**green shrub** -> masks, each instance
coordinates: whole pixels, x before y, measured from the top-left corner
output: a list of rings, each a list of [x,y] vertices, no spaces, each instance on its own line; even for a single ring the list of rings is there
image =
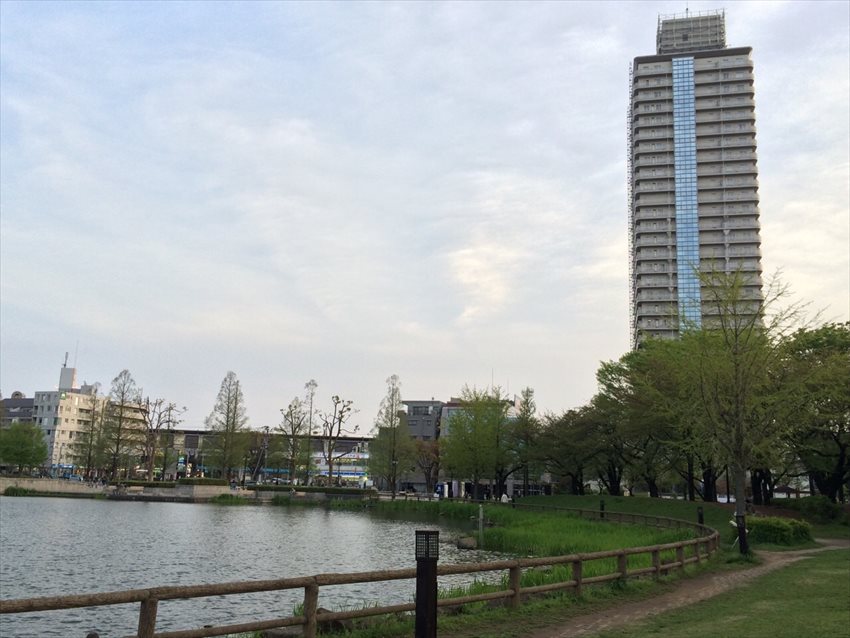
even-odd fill
[[[753,517],[748,519],[747,523],[749,527],[749,537],[752,542],[785,545],[795,545],[813,541],[810,524],[802,520],[773,517]]]
[[[817,495],[796,499],[789,499],[781,501],[781,506],[798,511],[806,518],[818,523],[826,524],[841,521],[845,514],[840,504],[831,502],[827,496]]]
[[[249,505],[256,504],[256,500],[245,498],[231,494],[222,494],[210,499],[209,503],[225,505]]]
[[[35,494],[35,491],[15,486],[8,486],[3,493],[4,496],[26,496],[30,495]]]
[[[203,478],[182,478],[177,480],[177,484],[182,485],[199,485],[222,486],[228,485],[228,481],[225,479]]]
[[[175,487],[176,483],[172,481],[154,481],[132,480],[120,480],[118,481],[112,481],[108,484],[115,486],[120,484],[129,487],[148,487],[171,488]]]
[[[327,486],[328,487],[316,486],[271,485],[262,485],[252,486],[248,488],[266,492],[276,492],[291,493],[292,491],[331,494],[364,496],[376,493],[371,489],[367,489]]]

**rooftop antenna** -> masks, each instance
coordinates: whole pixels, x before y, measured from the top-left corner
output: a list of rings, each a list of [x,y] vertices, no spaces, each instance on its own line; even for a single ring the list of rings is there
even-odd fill
[[[65,357],[63,365],[63,368],[68,366],[67,365],[69,353],[66,350]]]

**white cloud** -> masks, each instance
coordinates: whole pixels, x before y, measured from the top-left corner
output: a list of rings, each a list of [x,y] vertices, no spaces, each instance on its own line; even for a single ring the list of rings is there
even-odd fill
[[[128,366],[145,386],[190,407],[188,426],[200,426],[224,372],[233,368],[243,381],[254,425],[269,423],[309,376],[319,379],[321,392],[351,396],[370,420],[389,374],[399,372],[409,395],[448,397],[466,383],[536,386],[541,407],[557,411],[588,399],[597,361],[618,357],[628,346],[625,129],[627,71],[632,57],[654,51],[655,11],[680,11],[671,3],[454,4],[263,4],[246,11],[238,5],[139,5],[132,13],[117,5],[107,21],[91,5],[6,4],[0,30],[2,238],[2,373],[4,390],[50,387],[60,355],[79,339],[81,375],[106,382]],[[848,19],[838,4],[737,3],[726,12],[730,44],[754,46],[765,270],[781,266],[797,295],[847,318],[848,283]],[[803,37],[807,20],[819,37]]]

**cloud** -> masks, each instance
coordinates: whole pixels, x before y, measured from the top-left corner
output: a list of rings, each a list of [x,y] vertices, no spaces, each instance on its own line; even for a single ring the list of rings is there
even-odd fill
[[[0,29],[2,240],[2,378],[28,391],[54,384],[53,363],[79,339],[81,375],[106,382],[124,366],[138,371],[142,384],[189,406],[188,427],[201,424],[224,372],[234,368],[244,382],[254,425],[275,421],[279,409],[312,375],[324,391],[351,396],[369,419],[389,374],[399,372],[408,392],[445,399],[466,383],[535,384],[541,407],[559,411],[589,398],[597,361],[618,357],[628,346],[625,126],[629,62],[654,50],[656,6],[644,3],[478,4],[217,4],[118,5],[107,15],[87,4],[6,3]],[[846,318],[848,283],[848,20],[839,5],[738,3],[727,11],[730,44],[754,46],[765,270],[782,265],[794,290]],[[818,38],[800,34],[808,20]]]

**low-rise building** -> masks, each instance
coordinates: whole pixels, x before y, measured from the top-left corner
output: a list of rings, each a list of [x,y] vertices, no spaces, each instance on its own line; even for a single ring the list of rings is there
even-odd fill
[[[6,428],[10,426],[14,423],[28,423],[33,421],[33,416],[34,398],[31,397],[27,398],[21,391],[14,391],[9,398],[4,399],[0,399],[0,428]]]
[[[48,458],[45,465],[55,472],[66,472],[75,470],[73,446],[75,439],[79,439],[80,433],[91,427],[93,415],[102,409],[106,399],[96,393],[96,386],[84,384],[80,387],[76,387],[76,369],[63,365],[57,390],[35,391],[32,415],[33,422],[42,429],[48,448]]]

